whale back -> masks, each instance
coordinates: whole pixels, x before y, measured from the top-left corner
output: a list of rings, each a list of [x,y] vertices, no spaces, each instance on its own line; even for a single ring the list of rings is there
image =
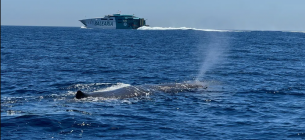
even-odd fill
[[[199,88],[203,88],[204,86],[200,84],[196,84],[184,83],[171,83],[167,84],[164,84],[156,85],[153,87],[157,89],[155,90],[157,90],[168,93],[173,93],[186,91],[190,91],[195,90]]]
[[[94,92],[88,93],[84,93],[80,91],[77,91],[76,96],[77,99],[79,99],[87,97],[95,97],[114,98],[129,98],[133,97],[146,95],[154,93],[159,91],[167,93],[176,93],[186,91],[193,91],[199,88],[207,88],[202,85],[203,84],[195,83],[168,83],[168,84],[148,85],[131,86],[123,87],[118,89],[107,91]]]

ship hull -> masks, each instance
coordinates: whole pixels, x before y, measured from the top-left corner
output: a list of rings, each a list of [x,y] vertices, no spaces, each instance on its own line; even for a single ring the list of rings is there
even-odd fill
[[[100,18],[91,18],[93,19],[88,19],[80,20],[80,22],[82,22],[86,28],[92,28],[107,29],[117,29],[116,24],[116,23],[115,19],[109,20],[103,20]]]

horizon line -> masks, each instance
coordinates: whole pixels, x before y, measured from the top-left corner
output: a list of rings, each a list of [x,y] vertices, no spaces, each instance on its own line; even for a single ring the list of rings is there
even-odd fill
[[[221,30],[236,31],[272,31],[277,32],[275,31],[284,32],[298,32],[305,33],[305,29],[304,31],[302,30],[267,30],[259,29],[255,30],[243,29],[209,29],[212,30]],[[19,26],[34,27],[69,27],[74,28],[78,27],[80,28],[83,26],[59,26],[53,25],[55,26],[51,25],[2,25],[1,23],[1,26]],[[184,28],[182,27],[161,27],[163,28]],[[193,28],[191,27],[185,27],[188,28]],[[202,29],[200,28],[194,28],[197,29]],[[180,29],[176,29],[178,30]]]

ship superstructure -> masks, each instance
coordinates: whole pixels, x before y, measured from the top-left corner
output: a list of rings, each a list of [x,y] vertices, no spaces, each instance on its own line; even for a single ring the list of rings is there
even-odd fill
[[[92,28],[109,29],[136,29],[143,26],[149,26],[147,25],[146,24],[146,20],[145,22],[144,18],[140,18],[133,15],[128,15],[115,14],[111,15],[106,15],[105,17],[101,18],[93,18],[80,20],[81,24],[82,22],[86,28]]]

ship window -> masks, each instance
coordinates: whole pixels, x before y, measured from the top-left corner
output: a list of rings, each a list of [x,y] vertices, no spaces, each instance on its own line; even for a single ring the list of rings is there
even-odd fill
[[[114,19],[110,19],[108,20],[112,20]]]

